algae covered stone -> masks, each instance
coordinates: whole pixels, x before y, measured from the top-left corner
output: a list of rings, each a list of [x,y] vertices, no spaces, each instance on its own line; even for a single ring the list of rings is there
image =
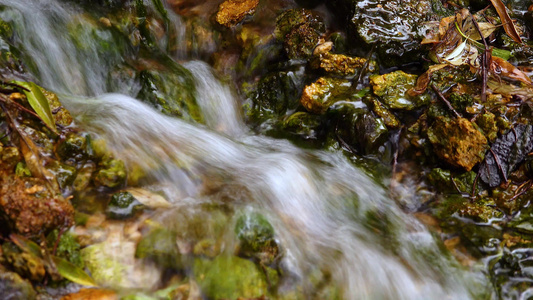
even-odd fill
[[[377,64],[373,61],[369,62],[364,58],[349,56],[343,54],[325,53],[315,60],[312,65],[314,68],[322,70],[326,73],[339,76],[352,77],[356,76],[367,63],[368,62],[367,71],[373,73],[377,71]]]
[[[320,77],[318,80],[304,88],[300,101],[303,106],[310,112],[318,114],[324,113],[335,102],[343,99],[338,97],[348,92],[351,86],[350,81],[326,77]]]
[[[313,12],[306,9],[292,9],[286,11],[279,16],[276,23],[276,28],[274,34],[276,38],[282,42],[287,54],[290,59],[307,59],[311,57],[314,49],[319,43],[322,36],[325,32],[325,26],[320,16]]]
[[[451,119],[443,117],[438,117],[433,125],[428,129],[427,133],[437,155],[448,163],[454,166],[463,168],[469,171],[478,163],[484,159],[485,153],[488,149],[488,142],[484,135],[469,121],[463,118]]]
[[[193,269],[194,275],[203,293],[210,299],[233,299],[242,298],[246,299],[257,298],[268,295],[268,286],[263,272],[252,262],[248,260],[234,256],[219,256],[212,261],[204,259],[195,259]]]
[[[370,76],[370,83],[373,89],[374,94],[380,98],[382,102],[392,109],[411,110],[426,104],[429,103],[429,96],[426,94],[415,96],[411,96],[407,93],[416,83],[418,76],[412,74],[408,74],[402,71],[397,71],[381,75],[376,75]]]

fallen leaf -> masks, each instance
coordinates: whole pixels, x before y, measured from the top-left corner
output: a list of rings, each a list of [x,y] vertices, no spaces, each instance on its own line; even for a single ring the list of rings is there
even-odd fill
[[[505,31],[514,41],[518,43],[522,43],[521,37],[518,33],[516,28],[512,20],[508,14],[507,11],[505,4],[500,0],[490,0],[497,12],[502,22]]]
[[[172,206],[165,198],[160,195],[142,188],[130,188],[125,190],[126,191],[132,194],[135,199],[148,207],[155,208],[167,208]]]
[[[12,81],[14,83],[23,87],[28,90],[23,90],[27,98],[30,105],[41,119],[46,126],[55,133],[58,134],[58,133],[52,114],[50,106],[48,101],[41,90],[39,86],[32,82]]]
[[[425,92],[428,86],[431,79],[431,75],[436,71],[441,69],[447,66],[447,64],[439,64],[437,65],[433,65],[429,67],[427,71],[418,77],[416,85],[411,89],[407,92],[411,96],[416,96],[421,94]]]
[[[505,60],[501,58],[493,56],[490,66],[490,70],[493,75],[501,76],[505,77],[522,82],[526,84],[531,85],[532,83],[531,79],[523,72],[513,65]]]
[[[51,256],[57,268],[58,273],[65,278],[75,283],[86,286],[97,286],[97,285],[93,278],[88,275],[85,271],[71,263],[66,260],[56,256]]]

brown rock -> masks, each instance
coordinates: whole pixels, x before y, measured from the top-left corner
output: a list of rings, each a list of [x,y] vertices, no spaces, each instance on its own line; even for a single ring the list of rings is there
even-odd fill
[[[44,181],[36,178],[26,178],[22,179],[13,175],[6,175],[3,171],[0,175],[0,213],[14,232],[22,234],[26,236],[37,236],[43,233],[45,234],[54,229],[72,225],[73,221],[74,210],[69,200],[65,199],[59,195],[56,195],[45,188],[46,185]]]
[[[220,24],[227,27],[231,27],[242,21],[246,15],[250,15],[254,13],[256,8],[259,3],[259,0],[228,0],[219,5],[219,10],[216,16],[216,21]]]
[[[438,117],[434,124],[428,130],[428,136],[430,141],[434,147],[436,154],[450,164],[457,167],[461,167],[469,171],[478,163],[484,159],[484,155],[488,148],[488,142],[484,135],[474,127],[471,122],[463,118],[459,118],[451,120],[443,117]]]

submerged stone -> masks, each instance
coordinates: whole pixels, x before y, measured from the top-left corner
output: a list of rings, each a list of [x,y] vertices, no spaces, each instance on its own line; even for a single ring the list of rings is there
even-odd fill
[[[136,248],[135,257],[145,259],[149,259],[161,266],[167,268],[171,268],[178,269],[182,266],[181,257],[176,241],[177,241],[177,235],[171,231],[163,228],[156,228],[153,229],[141,239]]]
[[[471,122],[463,118],[459,118],[451,120],[443,117],[437,117],[435,123],[428,129],[427,134],[432,144],[437,155],[448,163],[454,166],[463,168],[469,171],[478,163],[482,161],[485,156],[485,152],[488,148],[488,142],[484,135],[474,127]]]
[[[7,271],[0,267],[0,294],[2,297],[2,299],[9,300],[15,300],[19,299],[32,300],[36,298],[36,293],[31,284],[27,281],[23,279],[16,273]]]
[[[210,299],[247,299],[258,298],[264,296],[268,296],[268,285],[265,276],[255,264],[251,261],[234,256],[228,256],[222,255],[211,261],[204,259],[195,259],[194,264],[193,271],[195,278],[204,294]]]
[[[143,204],[136,200],[132,194],[128,192],[120,192],[113,194],[107,208],[107,214],[111,217],[117,219],[127,218],[132,216],[135,212],[142,208]]]
[[[216,15],[216,21],[221,25],[228,27],[234,26],[240,22],[248,15],[252,15],[259,3],[259,0],[227,0],[220,4],[219,9]]]
[[[370,76],[370,83],[373,89],[374,94],[380,98],[384,104],[386,104],[389,108],[394,109],[411,110],[429,103],[429,95],[425,94],[414,96],[409,96],[408,91],[416,85],[417,76],[412,74],[408,74],[402,71],[397,71],[382,75],[374,75]]]
[[[315,115],[305,112],[296,112],[290,116],[284,121],[282,125],[282,129],[292,135],[300,137],[304,139],[318,139],[321,132],[322,120],[320,116]]]

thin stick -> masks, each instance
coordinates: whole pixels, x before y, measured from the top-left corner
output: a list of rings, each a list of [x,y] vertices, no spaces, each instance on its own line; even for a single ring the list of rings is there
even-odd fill
[[[531,180],[529,180],[529,183],[526,188],[525,188],[517,194],[515,194],[512,198],[507,201],[510,202],[516,199],[524,194],[528,191],[530,190],[530,189],[533,185],[533,181]]]
[[[481,31],[477,22],[472,14],[470,14],[472,18],[473,23],[481,38],[483,42],[485,48],[481,57],[482,65],[481,63],[482,75],[482,88],[481,95],[480,99],[481,103],[485,103],[486,100],[487,82],[489,63],[490,54],[490,50],[488,47],[486,40],[483,35],[482,31]]]
[[[493,151],[491,147],[489,150],[492,154],[499,169],[502,174],[504,181],[507,182],[507,176],[500,163],[500,161],[498,157]]]
[[[438,89],[435,85],[435,84],[432,83],[431,86],[433,90],[437,93],[438,98],[445,103],[449,110],[452,111],[457,118],[462,118],[462,116],[455,110],[451,104]]]
[[[480,170],[478,170],[478,173],[476,175],[472,188],[472,195],[471,193],[472,198],[475,198],[475,192],[478,180],[480,176]]]
[[[359,74],[355,87],[357,87],[360,83],[365,72],[369,65],[370,61],[371,58],[376,46],[376,44],[374,43],[366,59],[366,61],[363,66]]]

